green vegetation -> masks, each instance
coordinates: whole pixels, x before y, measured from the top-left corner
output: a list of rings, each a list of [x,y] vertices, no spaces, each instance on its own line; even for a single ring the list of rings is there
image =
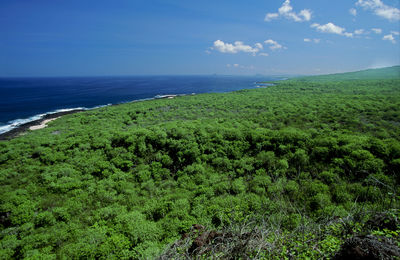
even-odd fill
[[[196,224],[238,237],[246,232],[264,247],[252,247],[250,242],[236,255],[282,259],[286,257],[307,258],[327,258],[334,255],[347,238],[355,234],[369,234],[390,239],[399,243],[398,207],[400,187],[400,78],[378,79],[378,75],[399,73],[400,67],[385,70],[368,72],[366,79],[346,80],[339,77],[303,78],[279,82],[270,87],[222,94],[207,94],[118,105],[65,116],[49,124],[47,128],[29,133],[9,141],[0,142],[0,259],[17,258],[45,259],[66,258],[151,258],[161,255],[178,257],[188,254],[193,236],[187,244],[173,243]],[[368,224],[376,214],[390,215],[395,221],[394,228]],[[204,256],[231,254],[236,252],[221,246],[212,251],[203,251]]]

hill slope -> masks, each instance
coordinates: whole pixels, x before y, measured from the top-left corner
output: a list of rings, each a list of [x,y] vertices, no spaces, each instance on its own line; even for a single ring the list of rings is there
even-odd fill
[[[153,258],[162,254],[166,257],[188,257],[213,255],[261,258],[301,257],[328,258],[337,252],[346,239],[356,234],[370,235],[388,243],[398,243],[398,202],[400,190],[400,79],[321,82],[292,80],[282,81],[271,87],[220,94],[208,94],[125,104],[64,116],[50,123],[49,127],[0,143],[0,258]],[[199,234],[205,239],[196,241]]]
[[[367,80],[390,79],[400,79],[400,66],[394,66],[392,67],[365,70],[353,72],[335,74],[316,76],[304,77],[298,78],[299,80],[322,81],[332,81],[355,80]]]

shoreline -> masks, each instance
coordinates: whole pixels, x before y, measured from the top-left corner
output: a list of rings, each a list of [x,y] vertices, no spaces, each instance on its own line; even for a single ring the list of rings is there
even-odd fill
[[[44,115],[43,117],[37,120],[35,120],[22,124],[11,130],[7,132],[0,134],[0,141],[9,140],[19,136],[20,135],[29,131],[34,131],[41,128],[37,128],[37,127],[45,125],[49,122],[54,120],[60,117],[68,114],[72,114],[80,112],[87,111],[88,110],[82,109],[78,109],[74,110],[59,112]],[[43,128],[45,127],[40,127]]]
[[[39,119],[30,121],[17,126],[14,128],[6,132],[0,134],[0,141],[10,140],[19,136],[24,133],[41,129],[46,127],[49,122],[59,118],[60,117],[66,115],[85,111],[89,111],[95,109],[108,106],[117,106],[123,104],[129,103],[146,101],[162,99],[169,99],[177,97],[185,96],[196,95],[196,93],[189,94],[175,94],[157,95],[151,98],[148,98],[135,100],[113,104],[102,105],[91,108],[80,108],[52,113],[48,113]]]

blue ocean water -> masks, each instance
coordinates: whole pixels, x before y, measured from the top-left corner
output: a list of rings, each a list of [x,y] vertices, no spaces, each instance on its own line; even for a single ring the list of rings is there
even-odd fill
[[[131,77],[92,77],[58,78],[0,78],[0,134],[8,131],[24,123],[42,118],[45,114],[76,108],[90,109],[95,107],[153,98],[157,95],[176,94],[183,94],[219,92],[226,92],[257,87],[256,82],[277,80],[281,78],[250,76],[133,76]]]

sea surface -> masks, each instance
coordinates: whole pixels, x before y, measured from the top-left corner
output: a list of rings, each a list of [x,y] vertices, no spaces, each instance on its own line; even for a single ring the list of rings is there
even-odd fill
[[[238,90],[255,88],[261,85],[256,82],[279,80],[283,78],[255,76],[214,76],[143,76],[121,77],[85,77],[53,78],[0,78],[0,134],[11,130],[22,124],[39,119],[48,114],[77,109],[90,109],[108,105],[155,98],[159,95],[228,92]]]

